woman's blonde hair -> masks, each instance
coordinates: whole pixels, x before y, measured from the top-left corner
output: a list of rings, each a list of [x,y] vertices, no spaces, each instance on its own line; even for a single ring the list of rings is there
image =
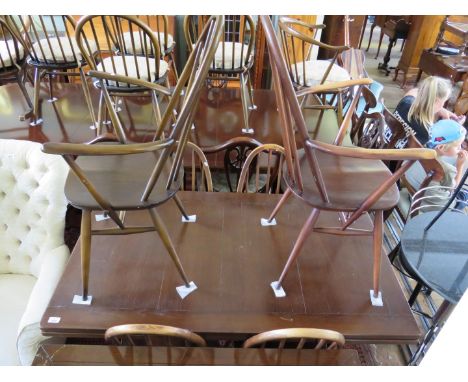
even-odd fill
[[[437,99],[445,99],[449,97],[452,90],[452,86],[450,81],[437,76],[429,76],[423,80],[418,90],[418,93],[408,113],[408,120],[414,119],[428,129],[433,125],[435,115],[434,106]]]

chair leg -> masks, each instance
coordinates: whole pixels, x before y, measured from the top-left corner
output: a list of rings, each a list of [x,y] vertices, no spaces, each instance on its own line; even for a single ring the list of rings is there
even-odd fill
[[[176,193],[173,198],[177,206],[185,220],[189,221],[189,217],[180,199]]]
[[[24,114],[19,116],[19,120],[23,121],[29,118],[33,115],[33,104],[25,86],[24,80],[25,82],[24,68],[21,68],[21,69],[18,74],[17,78],[17,82],[29,108],[29,110]]]
[[[373,33],[374,27],[375,29],[376,24],[373,23],[371,26],[369,40],[368,45],[366,49],[366,53],[369,50],[372,39]]]
[[[408,301],[409,306],[412,307],[414,303],[422,288],[422,284],[418,282],[413,291]]]
[[[163,222],[157,213],[154,208],[148,210],[153,223],[162,241],[177,269],[180,275],[184,282],[186,287],[190,287],[190,284],[181,263],[166,229]]]
[[[81,227],[80,237],[81,251],[81,263],[82,285],[82,300],[85,301],[88,299],[88,288],[89,280],[90,260],[91,238],[91,210],[82,210]]]
[[[242,108],[244,123],[244,127],[242,130],[243,133],[247,133],[252,134],[254,130],[249,127],[249,117],[248,96],[248,92],[247,88],[246,79],[243,73],[241,73],[240,76],[240,86],[241,100]]]
[[[292,251],[282,272],[276,286],[277,289],[280,289],[283,281],[285,277],[291,266],[294,262],[298,256],[307,238],[311,232],[318,218],[320,213],[320,209],[313,209],[306,222],[302,228],[297,239],[295,243]]]
[[[250,104],[249,109],[252,110],[256,110],[257,108],[257,107],[254,102],[253,93],[253,89],[251,81],[250,71],[248,71],[246,75],[247,77],[247,89],[248,91]]]
[[[172,52],[169,54],[170,58],[171,64],[173,71],[176,83],[177,85],[178,79],[178,74],[175,61],[174,53]]]
[[[96,118],[93,106],[90,92],[86,78],[86,77],[82,68],[80,68],[79,71],[83,91],[88,109],[92,120],[92,124],[91,128],[96,130],[97,126]]]
[[[57,99],[53,94],[53,73],[49,73],[48,75],[49,81],[49,97],[48,102],[51,103],[57,101]]]
[[[393,264],[399,252],[401,244],[401,242],[398,242],[398,243],[392,250],[388,255],[390,261],[393,266]]]
[[[31,126],[35,126],[43,122],[41,118],[39,118],[39,99],[40,87],[41,71],[40,69],[36,67],[34,71],[34,90],[33,103],[34,101],[33,110],[34,117],[33,118],[33,122],[30,123]]]
[[[381,31],[379,39],[379,42],[377,52],[375,58],[376,59],[378,58],[380,51],[382,40],[384,35],[383,31]]]
[[[292,194],[292,192],[290,188],[288,187],[285,192],[282,196],[280,200],[275,207],[270,216],[268,219],[268,223],[271,223],[283,205]]]
[[[374,217],[373,240],[373,258],[374,256],[373,265],[373,294],[374,298],[378,298],[380,285],[380,268],[382,247],[383,225],[383,210],[376,210]]]

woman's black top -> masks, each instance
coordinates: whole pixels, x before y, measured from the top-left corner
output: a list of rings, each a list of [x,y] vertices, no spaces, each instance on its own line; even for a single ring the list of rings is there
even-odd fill
[[[408,118],[408,113],[415,99],[415,96],[406,96],[402,98],[398,104],[394,113],[395,116],[403,126],[406,132],[406,135],[413,134],[418,140],[424,146],[428,141],[430,137],[428,132],[424,125],[418,121],[413,117],[410,122]]]

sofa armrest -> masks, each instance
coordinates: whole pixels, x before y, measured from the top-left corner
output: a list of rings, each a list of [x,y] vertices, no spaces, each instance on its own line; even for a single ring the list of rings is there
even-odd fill
[[[20,361],[22,365],[31,365],[40,343],[47,338],[41,334],[39,324],[42,317],[59,281],[69,257],[70,253],[66,244],[56,248],[46,255],[42,264],[39,276],[29,298],[25,311],[19,324],[17,338],[17,348]]]

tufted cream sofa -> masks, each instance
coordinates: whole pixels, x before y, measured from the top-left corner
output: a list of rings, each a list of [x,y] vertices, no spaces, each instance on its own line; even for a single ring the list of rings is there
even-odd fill
[[[26,141],[0,139],[0,365],[30,365],[40,342],[46,338],[41,335],[39,323],[69,257],[69,250],[64,244],[64,225],[67,202],[64,193],[64,185],[68,171],[68,167],[61,157],[42,153],[40,144]]]

